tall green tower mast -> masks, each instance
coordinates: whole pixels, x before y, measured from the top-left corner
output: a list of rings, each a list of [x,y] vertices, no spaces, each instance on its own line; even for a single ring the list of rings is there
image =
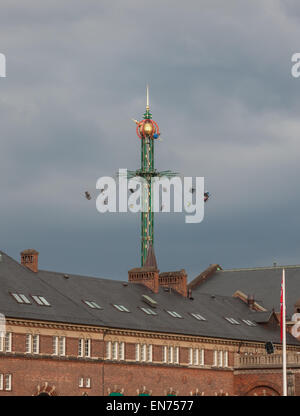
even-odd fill
[[[166,171],[158,172],[154,167],[154,142],[159,138],[160,134],[159,128],[156,122],[152,119],[152,115],[150,111],[149,100],[149,89],[147,85],[146,94],[146,109],[143,120],[141,121],[134,120],[137,125],[136,132],[141,141],[141,168],[136,171],[128,171],[128,177],[138,176],[143,178],[141,197],[142,201],[141,224],[141,267],[145,264],[149,247],[154,245],[154,213],[152,207],[152,196],[151,181],[152,177],[173,176],[177,174],[170,171]]]

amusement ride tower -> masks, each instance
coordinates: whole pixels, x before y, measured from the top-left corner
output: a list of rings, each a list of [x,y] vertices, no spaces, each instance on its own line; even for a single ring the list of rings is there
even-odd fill
[[[142,121],[132,120],[137,124],[136,131],[138,137],[141,143],[141,166],[139,170],[133,171],[128,171],[128,177],[140,177],[144,179],[141,185],[142,189],[141,196],[143,209],[141,213],[141,266],[144,266],[147,256],[149,248],[154,244],[154,213],[152,207],[152,198],[151,179],[154,177],[170,177],[175,176],[178,174],[169,170],[158,172],[154,166],[154,147],[155,141],[159,139],[160,133],[158,125],[152,118],[152,114],[150,113],[149,98],[149,89],[147,85],[146,92],[146,110]]]

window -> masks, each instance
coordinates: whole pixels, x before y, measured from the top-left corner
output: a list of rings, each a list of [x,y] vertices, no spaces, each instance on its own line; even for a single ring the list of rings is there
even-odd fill
[[[146,344],[143,344],[141,347],[141,361],[146,361],[146,346],[147,348]]]
[[[31,304],[31,303],[27,297],[24,294],[12,293],[11,294],[16,301],[21,304]]]
[[[35,354],[39,354],[39,335],[26,334],[26,353]]]
[[[90,357],[91,341],[90,339],[85,339],[85,345],[84,343],[85,349],[84,351],[85,357]]]
[[[113,342],[112,345],[112,358],[113,360],[117,360],[118,356],[118,342]]]
[[[83,302],[91,308],[102,309],[103,309],[103,308],[99,306],[96,302],[92,301],[90,301],[84,300]]]
[[[199,351],[198,349],[194,349],[193,352],[193,363],[194,365],[198,365],[199,363]]]
[[[223,363],[223,351],[218,351],[218,366],[221,367],[222,367]]]
[[[152,345],[150,344],[136,344],[135,348],[136,356],[136,361],[147,362],[152,362]]]
[[[6,333],[5,332],[4,339],[2,334],[2,350],[4,350],[6,352],[11,352],[12,348],[12,333],[10,332]],[[0,343],[1,345],[1,341]]]
[[[196,349],[190,348],[189,351],[189,365],[194,365],[199,366],[199,365],[203,366],[204,364],[204,349]]]
[[[5,377],[5,390],[7,391],[11,391],[11,382],[12,378],[11,374],[6,374]]]
[[[65,336],[53,336],[53,355],[65,356]]]
[[[122,312],[130,312],[125,306],[121,305],[119,305],[113,304],[113,306],[117,309]]]
[[[79,339],[78,348],[78,356],[81,357],[90,357],[91,349],[91,340],[89,339]]]
[[[167,363],[167,346],[163,346],[163,362],[166,363]]]
[[[173,363],[173,346],[169,346],[168,349],[168,363]]]
[[[171,346],[163,346],[163,362],[173,364],[171,363],[178,364],[179,362],[179,347],[170,345]]]
[[[85,378],[81,377],[79,379],[79,387],[84,387],[84,379]]]
[[[224,351],[223,354],[223,363],[224,367],[228,367],[228,351]]]
[[[245,319],[241,320],[249,326],[256,326],[256,322],[255,324],[254,322],[249,320],[243,320]]]
[[[35,301],[38,305],[43,306],[51,306],[49,302],[44,298],[46,297],[35,295],[31,295],[31,296]]]
[[[124,360],[125,358],[125,344],[124,342],[120,342],[119,345],[119,360]]]
[[[86,378],[86,385],[85,383],[86,388],[90,388],[91,386],[91,379],[90,378]]]
[[[115,342],[108,341],[106,344],[106,359],[119,360],[119,361],[124,360],[125,360],[125,343],[123,342],[113,341]]]
[[[2,374],[0,374],[0,390],[3,390],[3,381],[4,375]]]
[[[147,352],[147,360],[148,362],[152,362],[152,345],[148,345]]]
[[[214,351],[214,359],[213,366],[217,367],[228,367],[228,351],[223,351],[219,350],[221,351]]]
[[[239,323],[236,319],[232,318],[226,317],[224,318],[229,322],[234,325],[240,325],[240,321]]]
[[[191,313],[192,316],[198,320],[203,321],[207,320],[205,319],[207,318],[205,318],[201,315],[197,313]]]
[[[106,359],[111,359],[111,341],[107,341],[109,342],[106,342]]]
[[[136,361],[140,361],[140,344],[136,344],[135,347],[135,357]]]
[[[215,350],[214,352],[213,359],[213,366],[215,366],[216,368],[217,364],[217,357],[218,351]]]
[[[174,362],[175,364],[179,364],[179,347],[176,346],[174,350]]]
[[[156,314],[158,313],[153,310],[149,308],[140,307],[142,308],[139,308],[147,314],[150,315],[158,315]]]
[[[175,311],[168,311],[167,309],[167,313],[168,313],[173,317],[178,318],[182,318],[182,316],[178,313]]]

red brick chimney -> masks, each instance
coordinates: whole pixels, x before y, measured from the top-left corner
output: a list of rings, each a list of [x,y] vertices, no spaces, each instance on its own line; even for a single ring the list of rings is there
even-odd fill
[[[255,310],[255,305],[254,307],[255,302],[254,297],[253,295],[248,295],[247,298],[247,303],[250,309]]]
[[[182,296],[187,297],[187,276],[186,271],[183,269],[179,271],[169,272],[160,273],[159,276],[159,285],[163,287],[167,287],[171,288],[181,294]]]
[[[155,293],[158,293],[159,289],[159,282],[158,284],[159,276],[159,272],[153,247],[150,244],[148,251],[146,260],[144,266],[139,268],[135,268],[128,271],[128,281],[134,283],[142,283],[150,289]]]
[[[142,267],[140,268],[135,268],[128,271],[128,281],[134,283],[141,283],[148,287],[150,289],[155,293],[158,293],[159,289],[159,283],[158,285],[159,275],[159,270],[158,270],[154,267]]]
[[[38,257],[39,253],[36,250],[32,249],[26,249],[28,250],[24,250],[20,253],[21,255],[21,264],[29,269],[34,272],[38,272]]]

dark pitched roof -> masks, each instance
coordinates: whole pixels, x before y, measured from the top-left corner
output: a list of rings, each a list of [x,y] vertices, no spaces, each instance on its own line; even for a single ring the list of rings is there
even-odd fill
[[[220,294],[228,296],[232,296],[238,289],[248,295],[253,294],[256,301],[266,309],[280,311],[280,297],[282,273],[282,269],[285,268],[286,280],[286,295],[287,315],[290,316],[294,313],[294,306],[299,298],[300,290],[300,266],[282,266],[240,269],[222,270],[217,270],[205,280],[200,282],[193,290],[202,293]]]
[[[181,296],[174,291],[166,292],[162,287],[156,295],[151,290],[140,284],[128,283],[125,279],[121,281],[74,275],[41,270],[36,273],[32,272],[2,252],[2,261],[0,261],[0,312],[7,317],[90,325],[190,335],[223,338],[229,339],[280,343],[280,328],[275,326],[263,327],[259,325],[251,327],[241,321],[249,318],[249,307],[240,300],[232,297],[207,295],[197,291],[193,292],[193,300]],[[9,293],[22,293],[30,298],[30,295],[42,295],[50,302],[51,306],[39,306],[33,300],[31,305],[18,304]],[[156,315],[148,315],[142,311],[141,307],[150,307],[142,300],[142,295],[148,295],[157,302]],[[104,309],[92,309],[83,302],[84,300],[95,301]],[[287,344],[300,345],[296,339],[287,334]],[[228,322],[224,317],[232,317],[240,321],[240,325],[234,325]],[[190,313],[198,313],[205,317],[206,321],[200,321],[194,318]],[[121,312],[112,305],[122,305],[128,308],[130,312]],[[172,317],[167,311],[175,311],[181,315],[182,319]],[[253,312],[253,317],[258,316],[259,312]]]

